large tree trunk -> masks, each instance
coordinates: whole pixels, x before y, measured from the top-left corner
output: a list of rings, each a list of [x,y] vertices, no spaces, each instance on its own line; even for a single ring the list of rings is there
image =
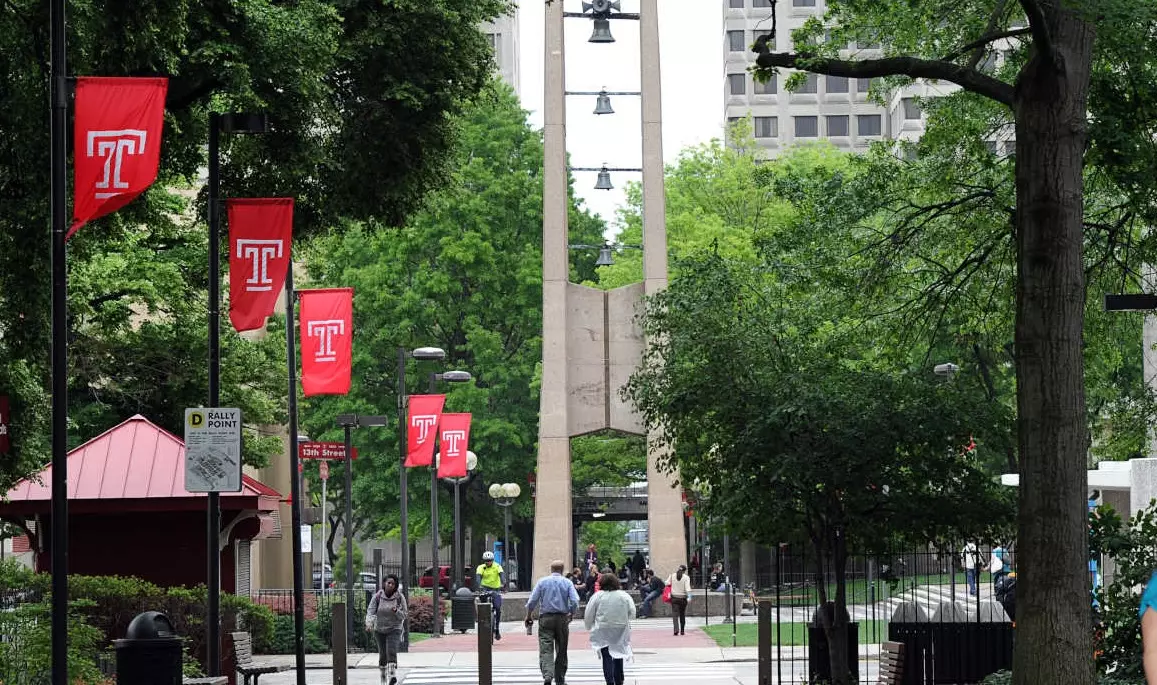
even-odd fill
[[[1083,375],[1082,337],[1085,290],[1082,250],[1083,157],[1086,140],[1086,105],[1093,36],[1093,28],[1055,0],[1038,0],[1046,15],[1054,55],[1042,54],[1040,36],[1034,36],[1034,51],[1015,88],[1018,279],[1015,341],[1020,459],[1017,636],[1014,659],[1014,682],[1018,685],[1091,685],[1094,679],[1086,516],[1087,435]]]

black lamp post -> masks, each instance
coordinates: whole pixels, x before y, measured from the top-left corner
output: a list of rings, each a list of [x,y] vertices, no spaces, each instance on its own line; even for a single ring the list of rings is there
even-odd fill
[[[214,113],[209,114],[208,172],[209,274],[208,293],[209,407],[218,407],[220,403],[220,161],[219,141],[221,133],[250,134],[267,133],[269,129],[266,115],[262,113]],[[209,492],[208,497],[208,545],[207,662],[210,676],[220,676],[220,508],[219,493]]]
[[[431,587],[433,605],[435,609],[433,613],[433,638],[440,638],[442,623],[438,603],[440,596],[440,574],[439,553],[440,539],[438,501],[438,480],[436,463],[431,462],[430,470],[431,474],[431,526],[432,570]],[[469,382],[472,377],[468,371],[454,370],[442,373],[429,373],[429,393],[433,395],[436,391],[436,385],[439,380],[451,383]],[[434,440],[438,439],[435,433]],[[434,450],[437,452],[437,443]]]
[[[463,477],[447,477],[442,479],[453,484],[454,488],[454,540],[451,560],[453,589],[456,590],[464,586],[463,570],[464,564],[463,529],[461,517],[461,498],[460,491],[462,485],[468,483],[473,477],[473,471],[478,467],[478,458],[473,451],[468,450],[466,460],[467,475]]]
[[[436,347],[419,347],[410,352],[404,347],[398,347],[397,390],[397,409],[399,456],[399,474],[401,549],[401,593],[409,601],[408,589],[412,575],[410,567],[408,521],[408,469],[404,466],[407,456],[408,442],[406,417],[407,409],[407,399],[405,379],[405,363],[408,355],[418,360],[444,360],[446,355],[445,351]],[[409,620],[404,622],[399,652],[408,652]]]
[[[353,466],[352,429],[356,427],[371,427],[387,425],[388,417],[376,415],[343,414],[336,417],[336,423],[344,429],[345,471],[345,504],[344,529],[346,552],[346,597],[350,636],[355,628],[354,595],[353,545],[352,498],[352,470]]]
[[[513,483],[499,484],[495,483],[488,488],[488,493],[497,505],[503,508],[504,516],[503,565],[504,571],[511,562],[512,556],[509,546],[510,508],[514,505],[521,493],[520,485]],[[511,576],[507,575],[508,581]]]

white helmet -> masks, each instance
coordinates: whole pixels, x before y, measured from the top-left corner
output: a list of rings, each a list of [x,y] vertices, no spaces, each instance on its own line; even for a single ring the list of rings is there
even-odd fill
[[[493,552],[487,551],[482,554],[483,561],[494,561],[494,556]]]

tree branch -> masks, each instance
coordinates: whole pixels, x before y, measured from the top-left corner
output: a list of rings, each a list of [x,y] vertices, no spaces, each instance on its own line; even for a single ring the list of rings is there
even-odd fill
[[[994,33],[1004,14],[1007,4],[1007,0],[998,0],[992,11],[985,29],[981,36],[987,36]],[[980,45],[973,45],[976,49],[968,63],[969,68],[976,68],[983,56],[983,46],[988,43],[984,43]]]
[[[989,34],[977,40],[963,46],[941,59],[945,61],[953,61],[973,50],[977,50],[969,60],[968,68],[975,69],[983,55],[983,47],[997,40],[1014,37],[1031,33],[1031,28],[1018,28]]]
[[[754,50],[758,53],[757,66],[761,68],[785,67],[814,73],[853,78],[867,78],[902,75],[910,77],[948,81],[956,84],[967,90],[981,95],[1011,107],[1013,99],[1013,87],[1009,84],[969,68],[941,60],[929,60],[905,56],[853,61],[827,58],[813,58],[803,54],[769,52],[765,42],[757,41]]]
[[[1039,0],[1019,0],[1021,6],[1026,13],[1034,43],[1037,50],[1049,64],[1055,68],[1057,64],[1056,56],[1050,33],[1048,29],[1046,16]]]

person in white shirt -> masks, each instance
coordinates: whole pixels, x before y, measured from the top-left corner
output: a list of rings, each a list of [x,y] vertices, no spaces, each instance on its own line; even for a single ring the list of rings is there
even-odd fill
[[[671,589],[670,596],[675,635],[685,635],[686,613],[687,604],[691,598],[691,581],[685,565],[680,565],[677,571],[668,577],[666,583]]]
[[[630,620],[635,610],[634,602],[628,593],[622,590],[618,577],[611,573],[604,573],[599,580],[600,591],[596,593],[587,604],[583,621],[589,633],[590,646],[600,655],[606,685],[625,685],[624,660],[631,660],[633,656],[630,644]]]
[[[965,573],[970,596],[977,596],[978,583],[977,583],[980,565],[979,552],[976,544],[972,542],[967,542],[961,553],[961,560]]]

